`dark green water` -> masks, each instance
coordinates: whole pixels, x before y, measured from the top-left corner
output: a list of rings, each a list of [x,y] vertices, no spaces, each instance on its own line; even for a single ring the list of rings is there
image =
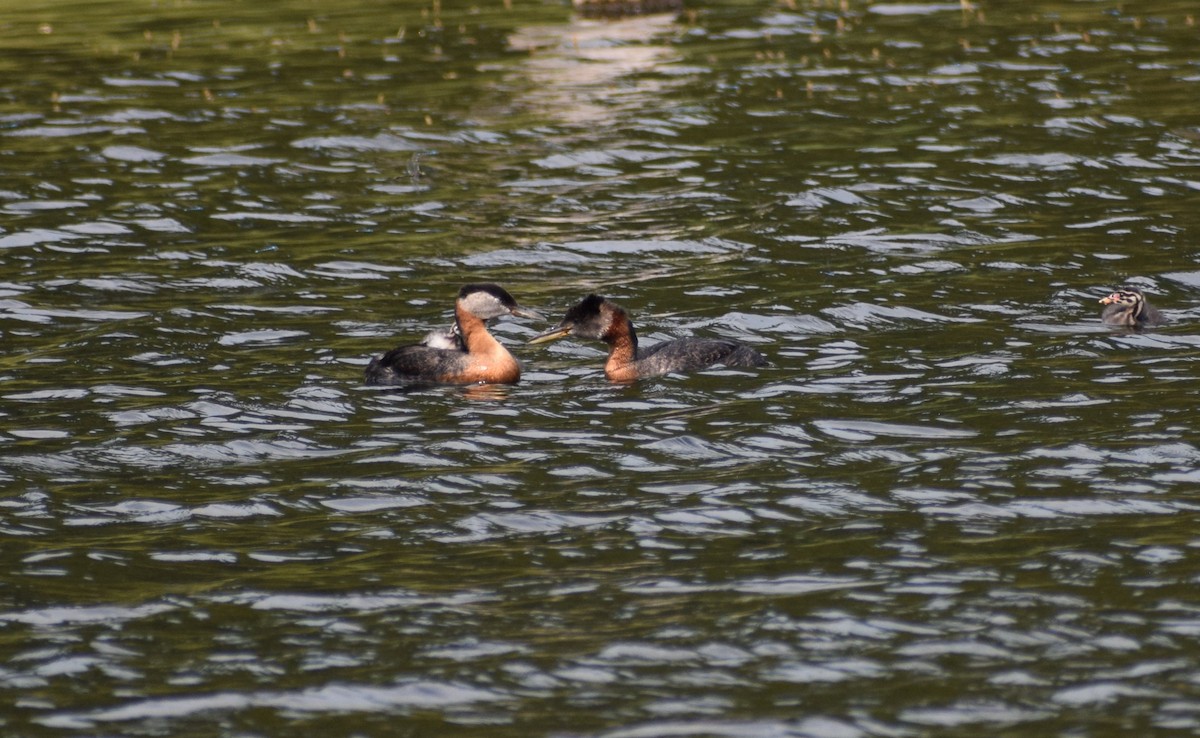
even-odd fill
[[[542,735],[574,738],[1193,735],[1200,727],[1198,332],[1200,289],[1200,37],[1191,3],[715,4],[615,23],[584,20],[562,4],[513,3],[51,3],[8,7],[0,20],[0,698],[0,732],[13,736]],[[493,329],[526,366],[517,387],[380,392],[360,385],[369,356],[447,324],[459,284],[500,282],[523,303],[554,317],[590,290],[628,307],[645,343],[686,335],[738,338],[766,352],[774,366],[609,385],[598,344],[523,345],[547,324],[505,318]],[[1102,328],[1097,299],[1121,284],[1139,285],[1173,322],[1148,334]]]

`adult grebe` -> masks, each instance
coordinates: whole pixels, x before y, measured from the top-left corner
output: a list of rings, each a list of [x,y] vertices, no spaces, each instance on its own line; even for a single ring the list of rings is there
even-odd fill
[[[604,373],[612,381],[629,382],[640,378],[701,369],[719,364],[732,367],[757,367],[769,364],[764,356],[749,346],[732,341],[685,338],[659,343],[647,348],[639,347],[635,329],[626,312],[620,306],[595,294],[590,294],[568,310],[561,322],[554,328],[532,339],[529,343],[541,343],[572,335],[604,341],[610,347]]]
[[[420,382],[455,384],[498,383],[515,383],[520,379],[520,365],[510,352],[488,332],[486,321],[507,314],[538,319],[543,319],[539,313],[521,307],[508,292],[494,284],[474,284],[461,287],[455,303],[455,326],[449,331],[434,331],[427,335],[421,344],[402,346],[372,359],[364,372],[367,385],[392,385]]]
[[[1160,325],[1167,322],[1160,312],[1148,303],[1141,292],[1135,288],[1123,287],[1098,301],[1105,306],[1101,316],[1103,322],[1109,325],[1140,328]]]

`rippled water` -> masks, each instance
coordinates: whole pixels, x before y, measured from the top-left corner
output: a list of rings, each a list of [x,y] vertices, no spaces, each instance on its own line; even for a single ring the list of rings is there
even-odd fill
[[[1191,734],[1200,728],[1197,581],[1200,464],[1196,396],[1200,132],[1194,114],[1200,67],[1193,7],[1166,0],[1119,7],[1098,3],[726,4],[616,22],[588,20],[557,4],[214,3],[138,8],[112,2],[13,9],[0,27],[0,361],[3,588],[0,592],[0,728],[8,735],[282,735],[825,736]],[[459,284],[500,282],[523,303],[554,317],[589,290],[622,302],[646,343],[685,335],[737,338],[766,353],[774,365],[610,385],[599,344],[522,345],[547,325],[504,318],[493,329],[526,366],[519,386],[377,391],[360,383],[369,356],[447,324]],[[1096,300],[1121,283],[1143,288],[1172,324],[1144,335],[1102,328]]]

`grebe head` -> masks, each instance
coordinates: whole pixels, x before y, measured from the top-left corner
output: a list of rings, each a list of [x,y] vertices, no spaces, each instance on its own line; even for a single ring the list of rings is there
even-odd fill
[[[1123,287],[1098,301],[1102,304],[1107,305],[1113,304],[1128,307],[1132,307],[1144,302],[1144,297],[1140,291],[1134,288],[1128,287]]]
[[[494,284],[473,284],[463,286],[458,293],[457,302],[468,312],[483,320],[487,320],[508,314],[535,319],[544,319],[544,317],[535,311],[521,307],[507,291]]]
[[[531,339],[528,343],[541,343],[573,335],[585,338],[603,340],[613,326],[614,321],[618,316],[625,317],[622,309],[598,295],[590,294],[568,310],[557,326]],[[632,332],[632,325],[628,325],[628,330]]]

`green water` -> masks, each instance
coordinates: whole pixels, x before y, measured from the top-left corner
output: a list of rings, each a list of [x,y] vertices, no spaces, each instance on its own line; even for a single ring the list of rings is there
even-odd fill
[[[10,3],[0,18],[0,682],[0,733],[23,736],[336,735],[590,736],[1188,736],[1200,729],[1196,397],[1200,135],[1195,114],[1200,68],[1194,10],[1188,3],[730,3],[613,22],[583,19],[564,4],[503,3]],[[501,318],[492,329],[525,365],[518,386],[379,392],[360,381],[369,357],[448,324],[459,285],[493,281],[553,319],[591,290],[622,303],[646,344],[686,335],[752,343],[773,365],[611,385],[599,343],[524,344],[548,324]],[[1147,334],[1103,328],[1097,300],[1122,283],[1141,287],[1172,323]]]

